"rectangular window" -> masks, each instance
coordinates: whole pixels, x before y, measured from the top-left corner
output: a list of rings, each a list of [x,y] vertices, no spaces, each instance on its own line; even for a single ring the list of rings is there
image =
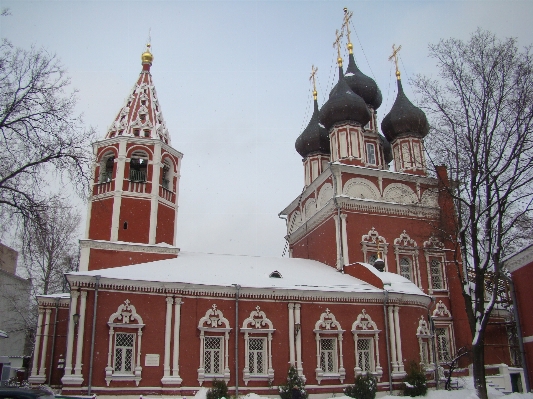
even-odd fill
[[[400,260],[400,272],[399,274],[403,277],[407,278],[407,279],[412,281],[411,264],[411,263],[410,259],[406,257],[402,257]]]
[[[375,145],[372,143],[366,143],[367,161],[368,164],[377,165],[376,160]]]
[[[330,338],[320,338],[320,362],[321,368],[324,373],[337,373],[336,358],[336,339]]]
[[[248,344],[249,370],[250,374],[267,374],[266,365],[266,338],[249,338]]]
[[[346,133],[345,131],[341,131],[340,133],[339,131],[340,151],[340,156],[341,158],[345,158],[348,156],[347,147],[347,142]]]
[[[131,333],[115,333],[115,364],[114,371],[118,373],[132,373],[134,368],[134,344],[135,334]]]
[[[357,339],[358,364],[360,369],[365,372],[372,372],[372,365],[371,361],[372,357],[372,339],[368,338],[363,339]]]
[[[421,345],[421,363],[428,365],[429,363],[428,347],[428,343],[426,340],[422,340]]]
[[[430,263],[431,281],[433,290],[434,289],[444,289],[443,279],[442,275],[442,271],[441,262],[437,259],[431,259]]]
[[[222,374],[223,345],[222,341],[223,337],[204,337],[204,366],[205,374]]]
[[[437,347],[438,356],[439,362],[446,362],[451,359],[450,352],[450,342],[448,330],[447,328],[435,328],[435,332]]]

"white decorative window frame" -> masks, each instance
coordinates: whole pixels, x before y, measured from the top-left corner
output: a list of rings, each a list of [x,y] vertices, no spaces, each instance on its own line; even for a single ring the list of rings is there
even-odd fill
[[[258,381],[265,380],[272,381],[274,378],[274,370],[272,364],[272,335],[275,331],[272,322],[267,318],[265,313],[261,311],[259,306],[256,306],[256,310],[252,311],[247,319],[245,319],[240,330],[244,334],[245,346],[245,366],[243,372],[243,380],[247,386],[249,381]],[[249,339],[252,337],[267,338],[267,347],[264,352],[266,359],[267,368],[266,373],[260,374],[253,374],[250,372],[249,357]]]
[[[400,271],[400,262],[403,257],[409,259],[410,263],[412,280],[411,281],[420,288],[422,288],[421,281],[420,270],[419,266],[418,257],[419,253],[417,244],[406,232],[406,230],[403,230],[399,237],[394,240],[394,251],[396,260],[397,270],[397,274],[401,274]]]
[[[131,305],[130,301],[126,299],[123,304],[119,305],[117,311],[110,316],[107,324],[110,328],[109,334],[108,355],[107,367],[105,369],[105,380],[108,387],[112,381],[134,381],[138,387],[141,378],[142,369],[141,364],[141,354],[142,330],[145,325],[140,315],[137,314],[135,306]],[[121,333],[125,329],[129,332],[133,331],[136,336],[134,340],[134,346],[132,359],[134,367],[132,373],[118,373],[114,371],[115,367],[115,342],[114,335],[117,328]],[[138,323],[130,323],[135,320]]]
[[[216,304],[213,304],[211,309],[207,310],[205,316],[201,318],[198,325],[198,329],[200,330],[200,365],[198,369],[198,381],[201,387],[204,381],[210,381],[216,379],[222,379],[228,384],[230,377],[229,361],[228,357],[229,353],[229,333],[231,330],[228,320],[224,317],[222,311],[218,310]],[[223,336],[223,346],[222,350],[223,368],[223,373],[217,374],[205,374],[204,353],[204,344],[206,332],[208,336]]]
[[[317,360],[316,378],[319,385],[323,379],[339,379],[342,385],[346,375],[345,369],[343,365],[342,336],[345,330],[342,330],[340,323],[337,322],[335,317],[328,308],[324,313],[322,313],[319,320],[315,324],[314,334],[315,332]],[[327,373],[322,370],[321,365],[321,349],[320,344],[321,338],[331,338],[336,339],[336,347],[335,360],[337,372],[333,373]]]
[[[419,343],[419,347],[420,363],[422,367],[427,370],[434,370],[435,366],[433,361],[434,357],[433,354],[432,335],[429,327],[427,322],[424,317],[425,316],[420,316],[419,324],[416,331],[416,335]],[[425,351],[424,347],[427,348],[426,356],[423,355]],[[425,357],[428,359],[427,363],[423,361]]]
[[[431,317],[432,317],[434,328],[434,333],[435,345],[437,352],[437,363],[445,363],[440,358],[439,345],[437,341],[437,336],[436,329],[446,329],[449,342],[449,352],[450,358],[453,358],[455,351],[455,340],[453,328],[453,319],[451,314],[446,305],[440,300],[436,305]]]
[[[448,290],[448,286],[446,276],[444,272],[445,258],[445,252],[444,244],[438,240],[435,236],[431,236],[427,242],[426,240],[423,244],[427,268],[428,278],[428,292],[430,295],[436,292],[445,292]],[[431,271],[431,261],[434,259],[440,261],[441,267],[441,276],[443,287],[444,288],[438,289],[433,288],[433,277]]]
[[[383,374],[383,370],[380,365],[379,356],[379,333],[382,331],[378,329],[376,324],[367,313],[364,308],[352,325],[351,330],[354,336],[354,342],[355,346],[354,350],[355,356],[355,363],[354,372],[355,376],[360,375],[364,373],[359,366],[358,341],[360,339],[371,339],[372,343],[371,348],[371,369],[369,372],[380,380]]]
[[[389,271],[388,266],[387,260],[388,246],[389,245],[384,237],[380,236],[376,229],[372,227],[368,234],[362,236],[361,244],[364,257],[364,262],[369,263],[368,261],[371,255],[374,255],[378,253],[378,249],[383,254],[382,258],[385,264],[385,271]]]

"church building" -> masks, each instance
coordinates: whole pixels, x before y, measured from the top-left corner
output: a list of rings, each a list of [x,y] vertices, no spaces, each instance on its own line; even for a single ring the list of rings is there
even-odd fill
[[[279,258],[193,253],[179,250],[176,242],[180,171],[183,154],[173,147],[151,75],[153,59],[149,44],[142,56],[142,72],[103,140],[94,143],[93,189],[89,202],[85,238],[80,241],[80,270],[67,274],[71,294],[39,296],[39,319],[30,383],[61,387],[63,395],[157,395],[191,397],[202,387],[210,387],[214,379],[226,381],[231,395],[251,392],[276,398],[278,386],[285,383],[290,365],[306,380],[306,390],[315,397],[339,393],[359,375],[369,372],[377,377],[379,390],[398,389],[410,362],[421,363],[432,380],[439,365],[450,360],[459,348],[470,346],[471,336],[449,236],[454,216],[453,204],[443,188],[449,183],[444,166],[429,174],[423,143],[430,126],[423,111],[412,104],[403,91],[400,73],[397,67],[397,98],[379,125],[378,112],[383,99],[376,82],[358,69],[351,49],[348,12],[343,28],[348,39],[349,59],[344,70],[338,35],[338,81],[321,108],[314,89],[314,111],[307,127],[296,140],[296,149],[303,159],[304,191],[279,213],[286,219],[289,257]],[[495,331],[487,363],[511,363],[505,332]]]

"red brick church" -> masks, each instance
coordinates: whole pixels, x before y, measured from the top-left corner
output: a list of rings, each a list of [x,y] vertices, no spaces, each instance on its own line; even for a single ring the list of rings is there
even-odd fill
[[[182,154],[172,146],[150,71],[153,59],[149,46],[143,55],[141,74],[103,140],[94,143],[94,187],[89,201],[86,235],[81,242],[80,271],[68,274],[71,294],[40,296],[37,336],[30,382],[62,387],[62,394],[191,396],[215,379],[226,380],[231,392],[277,396],[277,386],[285,382],[289,365],[293,365],[304,378],[310,395],[338,393],[358,375],[369,371],[378,378],[380,391],[398,388],[410,361],[422,363],[431,379],[437,366],[451,359],[460,347],[468,347],[471,341],[460,285],[453,264],[453,250],[445,239],[454,210],[442,187],[448,183],[446,169],[438,168],[434,177],[429,176],[424,153],[424,138],[430,129],[425,114],[407,99],[397,70],[397,100],[382,120],[380,133],[377,112],[383,99],[376,82],[358,69],[348,42],[349,56],[346,70],[338,57],[338,82],[320,109],[314,91],[314,112],[307,127],[296,140],[296,149],[303,159],[305,190],[280,213],[287,221],[288,259],[190,253],[175,247]],[[487,353],[488,363],[511,363],[505,335],[495,328],[493,348]]]

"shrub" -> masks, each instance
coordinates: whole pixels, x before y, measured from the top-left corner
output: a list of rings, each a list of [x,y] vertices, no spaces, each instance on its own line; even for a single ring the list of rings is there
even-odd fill
[[[367,372],[366,375],[361,375],[357,376],[355,380],[355,384],[347,386],[344,390],[344,394],[347,396],[358,399],[374,399],[376,395],[377,387],[377,379],[371,374]]]
[[[215,380],[217,379],[213,380],[212,387],[207,391],[206,395],[206,399],[216,399],[227,398],[228,396],[228,388],[226,382],[223,380]]]
[[[279,394],[282,399],[308,399],[308,394],[305,389],[305,385],[304,381],[301,376],[299,376],[296,369],[291,365],[288,372],[287,383],[283,385],[279,386]]]
[[[412,397],[419,396],[425,396],[427,391],[426,377],[423,369],[420,365],[413,361],[411,361],[409,365],[407,376],[406,376],[402,385],[403,395]]]

